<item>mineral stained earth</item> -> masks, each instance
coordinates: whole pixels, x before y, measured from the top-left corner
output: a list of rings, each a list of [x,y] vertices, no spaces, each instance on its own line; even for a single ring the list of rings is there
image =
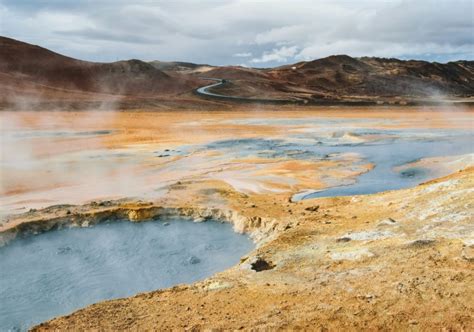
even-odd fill
[[[235,266],[200,282],[139,294],[133,297],[101,302],[33,327],[32,331],[93,330],[305,330],[474,330],[474,292],[474,224],[472,219],[474,204],[474,167],[463,164],[461,168],[446,176],[426,182],[412,188],[366,195],[310,199],[294,202],[287,191],[245,193],[236,189],[231,183],[214,178],[181,180],[168,187],[166,194],[151,200],[122,199],[97,201],[67,206],[58,205],[9,216],[0,229],[3,242],[21,232],[41,232],[54,227],[70,225],[86,227],[106,219],[127,219],[135,223],[170,214],[186,215],[197,221],[215,218],[231,222],[237,232],[245,232],[255,240],[256,247]]]

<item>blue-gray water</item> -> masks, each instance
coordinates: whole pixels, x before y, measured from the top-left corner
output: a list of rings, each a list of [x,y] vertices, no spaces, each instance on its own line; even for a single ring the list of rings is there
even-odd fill
[[[209,221],[204,223],[195,223],[185,220],[176,219],[168,221],[151,221],[137,224],[123,221],[101,224],[88,228],[71,228],[47,232],[36,236],[16,239],[0,249],[0,331],[9,330],[24,330],[31,326],[59,315],[66,314],[79,308],[102,300],[130,296],[140,292],[148,291],[183,283],[188,283],[203,279],[238,263],[241,256],[252,250],[253,244],[248,237],[233,232],[230,224]]]
[[[249,157],[280,158],[317,161],[322,160],[336,160],[345,153],[357,153],[362,160],[361,164],[372,163],[375,168],[357,177],[356,182],[345,186],[333,186],[338,180],[328,178],[326,183],[329,189],[312,192],[310,187],[307,191],[295,194],[292,200],[297,200],[320,197],[344,196],[377,193],[383,191],[411,187],[428,180],[443,175],[423,168],[405,169],[399,173],[395,168],[424,158],[460,155],[474,152],[474,135],[473,131],[457,130],[448,131],[432,129],[428,130],[409,129],[405,130],[384,130],[360,128],[343,128],[339,131],[329,127],[330,131],[318,130],[290,136],[286,139],[264,139],[258,138],[227,140],[212,142],[202,148],[206,150],[215,150],[222,151],[229,156],[244,158]],[[355,142],[345,139],[347,132],[355,137],[378,136],[377,139],[364,142]]]
[[[371,170],[359,176],[354,184],[334,187],[307,195],[295,195],[294,198],[303,199],[322,197],[345,196],[368,194],[411,187],[433,178],[443,175],[420,167],[405,169],[399,172],[394,168],[424,158],[460,155],[474,152],[474,138],[472,134],[461,133],[455,136],[448,135],[434,138],[406,138],[386,139],[375,143],[334,146],[320,146],[317,151],[328,154],[352,152],[361,155],[365,161],[373,163],[375,167]]]

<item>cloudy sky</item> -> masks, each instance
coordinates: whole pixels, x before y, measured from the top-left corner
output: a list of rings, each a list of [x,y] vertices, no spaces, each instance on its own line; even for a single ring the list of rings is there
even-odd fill
[[[6,36],[42,46],[63,54],[82,59],[97,61],[114,61],[120,59],[138,58],[144,60],[176,60],[219,65],[237,64],[258,67],[267,67],[339,54],[422,59],[443,62],[461,59],[474,59],[474,9],[472,0],[325,0],[195,0],[141,1],[103,0],[0,0],[0,35]]]

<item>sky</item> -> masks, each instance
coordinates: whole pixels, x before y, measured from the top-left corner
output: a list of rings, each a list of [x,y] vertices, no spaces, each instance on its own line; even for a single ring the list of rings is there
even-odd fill
[[[135,58],[143,60],[182,61],[215,65],[241,65],[255,67],[270,67],[338,54],[346,54],[357,57],[362,56],[395,57],[402,59],[417,59],[442,62],[474,59],[474,1],[470,0],[302,0],[176,0],[160,1],[86,0],[0,0],[0,35],[39,45],[65,55],[85,60],[105,62]]]

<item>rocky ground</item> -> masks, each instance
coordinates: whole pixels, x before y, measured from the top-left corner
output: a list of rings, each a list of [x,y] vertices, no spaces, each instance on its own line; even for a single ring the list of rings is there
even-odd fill
[[[296,202],[290,201],[294,188],[281,191],[246,191],[220,178],[199,175],[182,177],[166,186],[164,194],[152,200],[99,198],[87,203],[62,204],[7,216],[0,226],[0,242],[6,243],[20,233],[37,233],[58,227],[78,226],[87,227],[106,220],[123,219],[138,222],[166,215],[184,215],[199,221],[215,218],[231,222],[237,232],[245,232],[255,240],[257,248],[242,259],[240,264],[200,282],[142,294],[129,298],[102,302],[39,325],[32,330],[153,330],[304,329],[463,330],[474,330],[473,304],[474,223],[472,218],[474,207],[474,168],[465,166],[472,163],[472,154],[459,158],[434,158],[422,160],[409,165],[448,170],[454,174],[408,189],[371,195],[313,199]],[[129,129],[105,136],[99,143],[93,138],[66,140],[40,146],[39,153],[61,154],[85,148],[119,149],[132,144],[170,146],[186,143],[175,134],[187,129],[186,139],[201,142],[239,136],[286,134],[277,125],[269,126],[250,125],[240,122],[243,114],[197,113],[183,118],[163,113],[121,113],[113,117],[113,125],[95,122],[76,126],[75,130],[99,130],[124,126]],[[390,128],[429,126],[436,128],[469,128],[469,121],[448,122],[442,113],[419,110],[409,118],[405,112],[390,112],[391,122],[379,122],[379,126]],[[362,111],[349,113],[342,110],[322,113],[330,117],[387,119],[388,114],[383,111],[374,113]],[[305,118],[308,113],[269,113],[275,118]],[[56,117],[59,123],[67,123],[80,115],[72,113]],[[282,169],[276,169],[277,173],[297,173],[303,163]],[[245,121],[257,120],[266,114],[262,112],[247,117]],[[23,120],[35,129],[35,114]],[[471,114],[460,112],[455,117],[469,120]],[[290,130],[297,133],[308,128],[298,125]],[[189,130],[197,120],[202,131]],[[47,150],[53,145],[58,151]]]
[[[249,233],[259,245],[239,265],[194,285],[182,285],[129,298],[102,302],[37,326],[32,330],[97,329],[113,330],[176,329],[358,329],[469,330],[474,328],[472,299],[474,295],[472,265],[474,261],[473,190],[474,168],[470,168],[411,189],[364,196],[307,200],[296,203],[288,202],[286,195],[243,195],[220,183],[184,183],[170,190],[167,200],[153,203],[122,201],[93,203],[85,206],[56,207],[19,216],[13,231],[38,231],[64,223],[74,223],[84,226],[110,218],[127,218],[135,222],[168,213],[189,215],[200,221],[210,217],[218,217],[233,222],[236,230]],[[222,202],[208,205],[199,200],[199,192],[212,185]],[[190,194],[186,200],[180,193],[184,190]]]

